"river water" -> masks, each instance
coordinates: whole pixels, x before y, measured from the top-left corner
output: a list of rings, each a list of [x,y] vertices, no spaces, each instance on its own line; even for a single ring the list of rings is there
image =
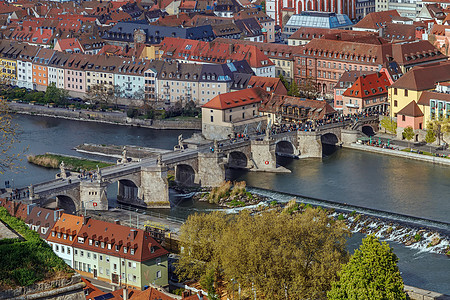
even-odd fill
[[[445,222],[450,222],[450,201],[448,195],[450,183],[450,168],[411,160],[346,149],[339,149],[323,159],[308,159],[296,160],[280,158],[278,162],[291,170],[292,174],[278,174],[247,172],[239,170],[231,170],[228,174],[233,180],[246,180],[249,186],[269,189],[283,193],[288,193],[327,200]],[[177,142],[178,135],[189,136],[194,132],[189,130],[166,130],[162,131],[132,127],[41,117],[16,115],[15,119],[18,126],[21,143],[16,146],[16,151],[28,146],[28,154],[41,154],[45,152],[53,152],[86,157],[90,156],[78,153],[72,149],[82,143],[133,145],[171,149]],[[450,260],[444,256],[427,252],[426,249],[411,249],[391,241],[391,244],[399,258],[399,267],[406,284],[443,293],[450,294]],[[54,178],[57,170],[51,170],[31,165],[24,160],[18,164],[26,169],[16,172],[7,172],[1,176],[0,187],[7,179],[15,186],[20,187]],[[184,218],[192,212],[217,209],[213,206],[205,203],[195,203],[188,199],[180,202],[177,206],[162,213]],[[354,234],[349,241],[349,250],[359,246],[362,234]],[[115,203],[114,199],[116,186],[111,185],[108,193],[111,206]]]

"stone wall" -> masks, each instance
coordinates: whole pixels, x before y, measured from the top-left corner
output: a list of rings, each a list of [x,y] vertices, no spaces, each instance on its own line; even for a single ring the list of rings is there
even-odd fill
[[[298,131],[297,133],[299,154],[300,158],[322,158],[322,145],[321,141],[320,134],[313,132],[304,132]]]
[[[146,167],[141,169],[141,186],[139,190],[139,198],[143,199],[146,203],[147,207],[170,208],[168,185],[167,174],[168,168],[165,166],[156,166],[152,167]]]
[[[404,285],[404,290],[411,300],[450,300],[450,296],[439,293],[421,289],[415,287]]]
[[[9,103],[10,110],[17,113],[42,116],[62,118],[74,120],[87,121],[133,126],[145,127],[155,129],[180,129],[201,130],[201,119],[189,120],[148,120],[128,118],[124,112],[107,112],[75,109],[53,108],[45,106],[24,104],[22,103]]]
[[[15,288],[17,289],[4,290],[0,292],[0,299],[39,299],[62,300],[86,300],[83,289],[86,285],[81,281],[81,277],[79,274],[75,274],[68,279],[64,278],[55,280],[48,282],[37,283],[26,287]]]

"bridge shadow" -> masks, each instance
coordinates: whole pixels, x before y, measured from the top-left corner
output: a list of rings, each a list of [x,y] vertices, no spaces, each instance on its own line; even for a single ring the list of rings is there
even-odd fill
[[[76,208],[75,201],[74,203],[73,199],[68,196],[62,195],[60,195],[55,197],[47,199],[42,205],[42,207],[56,210],[57,209],[63,209],[65,213],[72,214],[76,214],[77,209]]]

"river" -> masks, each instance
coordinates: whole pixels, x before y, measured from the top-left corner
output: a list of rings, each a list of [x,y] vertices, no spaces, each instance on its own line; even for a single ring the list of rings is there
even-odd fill
[[[290,169],[293,173],[287,174],[257,173],[232,170],[228,174],[233,180],[246,180],[249,186],[271,189],[275,191],[328,200],[446,222],[450,222],[450,203],[448,196],[450,181],[450,168],[411,160],[346,149],[339,149],[323,159],[308,159],[296,160],[280,158],[279,163]],[[168,130],[162,131],[132,127],[31,116],[16,115],[15,119],[19,129],[19,139],[21,143],[16,146],[16,151],[28,146],[28,153],[39,154],[46,152],[52,152],[87,157],[88,155],[78,153],[72,149],[82,143],[133,145],[171,149],[177,142],[177,136],[182,133],[185,138],[194,132],[189,130]],[[429,253],[424,249],[414,249],[392,242],[391,244],[399,258],[399,266],[406,284],[443,293],[450,294],[450,260],[443,255]],[[26,169],[15,172],[7,172],[1,176],[0,186],[6,180],[18,187],[47,180],[54,178],[57,170],[51,170],[31,165],[25,160],[17,164]],[[186,200],[164,213],[180,217],[185,217],[192,212],[215,209],[213,205]],[[359,246],[362,235],[356,233],[349,241],[349,248],[353,249]],[[108,190],[110,203],[114,205],[115,185]]]

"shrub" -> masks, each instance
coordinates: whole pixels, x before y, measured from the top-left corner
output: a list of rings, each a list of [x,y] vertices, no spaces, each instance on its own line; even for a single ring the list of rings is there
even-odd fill
[[[338,216],[338,220],[342,220],[340,221],[345,220],[345,217],[341,214],[339,214]]]
[[[127,113],[127,117],[132,118],[136,117],[138,116],[138,112],[137,109],[132,108],[128,108]]]
[[[208,197],[209,204],[210,203],[215,203],[215,204],[219,203],[221,199],[228,197],[230,195],[231,183],[230,181],[224,181],[220,186],[216,187],[213,188]]]
[[[246,193],[246,182],[244,181],[240,181],[242,182],[235,182],[234,185],[233,189],[231,191],[230,196],[241,195],[245,193]]]
[[[421,235],[418,233],[414,235],[414,240],[417,242],[421,240]]]
[[[351,215],[352,217],[356,215],[356,211],[354,210],[350,213],[350,217]]]
[[[299,210],[299,206],[295,198],[293,198],[288,202],[283,211],[285,213],[291,214],[295,211]]]
[[[274,200],[270,202],[270,206],[275,206],[279,203],[275,200]]]

